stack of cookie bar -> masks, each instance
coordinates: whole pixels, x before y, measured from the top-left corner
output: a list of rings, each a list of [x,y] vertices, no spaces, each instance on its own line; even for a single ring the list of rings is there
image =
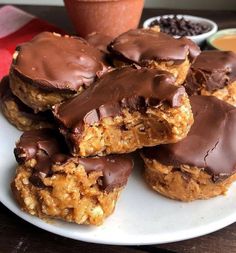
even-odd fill
[[[236,56],[233,52],[206,51],[202,52],[193,42],[184,37],[177,39],[163,33],[150,29],[139,29],[129,31],[114,39],[98,34],[92,34],[85,40],[80,38],[44,32],[40,34],[30,41],[18,46],[14,54],[9,77],[3,78],[0,88],[2,110],[7,119],[18,128],[25,131],[17,142],[14,152],[18,165],[12,185],[13,194],[24,211],[41,218],[53,217],[80,224],[100,225],[113,212],[118,198],[127,181],[133,166],[131,152],[138,150],[145,163],[145,180],[154,190],[167,197],[184,201],[210,198],[224,193],[236,177],[236,145],[233,140],[236,132]]]

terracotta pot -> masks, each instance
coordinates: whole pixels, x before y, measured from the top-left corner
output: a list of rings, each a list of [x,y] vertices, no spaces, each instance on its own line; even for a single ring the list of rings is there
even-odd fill
[[[137,28],[141,15],[144,3],[144,0],[64,0],[66,8],[78,35],[84,37],[89,34],[93,32],[98,32],[114,37],[130,29]]]

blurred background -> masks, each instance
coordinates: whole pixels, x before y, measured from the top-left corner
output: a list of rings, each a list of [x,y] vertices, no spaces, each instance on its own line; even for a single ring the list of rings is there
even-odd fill
[[[181,9],[193,9],[224,10],[236,10],[236,0],[182,0],[146,0],[145,3],[145,7],[149,8],[154,7],[162,8]],[[63,1],[61,0],[42,0],[38,1],[32,0],[0,0],[0,4],[25,4],[46,5],[63,5]]]

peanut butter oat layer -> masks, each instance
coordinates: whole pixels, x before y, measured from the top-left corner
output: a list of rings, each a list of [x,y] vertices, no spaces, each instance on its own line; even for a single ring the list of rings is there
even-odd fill
[[[190,99],[194,117],[194,123],[187,137],[183,140],[175,144],[162,145],[150,148],[146,148],[141,152],[145,163],[145,178],[148,184],[156,191],[169,198],[185,201],[190,201],[198,199],[206,199],[220,195],[225,193],[230,185],[236,178],[236,145],[235,141],[236,137],[236,108],[231,105],[212,96],[192,96]]]
[[[76,37],[62,36],[58,34],[46,32],[43,32],[35,37],[30,41],[18,46],[13,56],[13,61],[10,73],[10,85],[13,93],[25,104],[32,108],[35,112],[44,111],[51,108],[51,106],[79,93],[88,87],[96,78],[104,72],[106,68],[102,62],[102,53],[98,50],[90,45],[83,39]]]
[[[153,68],[156,68],[170,72],[176,77],[176,84],[179,85],[183,83],[186,78],[188,72],[191,64],[195,59],[200,52],[200,50],[196,44],[186,38],[182,38],[176,39],[171,36],[161,32],[157,32],[152,29],[138,29],[134,30],[131,30],[121,35],[115,39],[108,47],[114,57],[114,65],[121,65],[133,63]]]
[[[191,67],[185,84],[186,90],[189,95],[196,94],[210,96],[215,96],[220,99],[233,105],[236,106],[236,53],[228,51],[223,51],[213,50],[211,51],[203,51],[197,58],[195,62]]]
[[[48,111],[44,112],[34,113],[32,109],[25,105],[12,93],[10,88],[9,85],[9,79],[6,75],[2,80],[0,84],[0,104],[4,115],[10,123],[17,127],[20,130],[27,131],[27,130],[47,128],[53,128],[54,126],[54,122],[52,113]]]
[[[69,155],[65,149],[65,144],[56,133],[47,129],[24,132],[16,146],[14,153],[19,164],[17,168],[15,177],[12,183],[12,191],[16,199],[23,210],[33,215],[43,218],[57,218],[80,224],[85,224],[98,225],[102,224],[107,216],[111,215],[114,210],[117,200],[123,188],[126,184],[134,163],[131,158],[124,155],[113,155],[105,157],[81,158],[76,158]]]
[[[106,73],[96,83],[81,94],[61,104],[54,106],[53,112],[60,125],[60,130],[65,137],[74,155],[82,156],[105,155],[113,153],[128,153],[144,146],[152,146],[160,144],[176,142],[184,138],[187,134],[193,122],[192,114],[190,104],[187,96],[184,87],[175,86],[175,79],[173,75],[167,72],[155,69],[143,68],[138,68],[134,66],[129,66]]]

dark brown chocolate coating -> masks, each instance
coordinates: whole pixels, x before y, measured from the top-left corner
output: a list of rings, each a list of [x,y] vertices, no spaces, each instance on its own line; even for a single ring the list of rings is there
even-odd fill
[[[36,186],[43,187],[41,178],[52,174],[51,167],[56,164],[62,166],[71,161],[78,165],[82,165],[87,173],[94,171],[102,171],[103,173],[101,186],[103,190],[110,191],[117,187],[120,187],[125,185],[131,172],[133,165],[133,160],[127,155],[112,155],[104,157],[82,158],[70,156],[66,148],[64,141],[58,133],[49,129],[45,129],[41,130],[37,130],[25,132],[20,138],[19,142],[17,143],[14,151],[17,162],[22,164],[31,159],[35,159],[37,163],[34,168],[30,181]]]
[[[0,85],[0,98],[2,102],[6,100],[9,96],[10,94],[8,93],[11,93],[12,95],[9,85],[9,78],[8,76],[4,76],[1,80]]]
[[[193,94],[197,94],[200,89],[204,87],[207,91],[214,91],[222,88],[236,80],[236,53],[228,51],[223,51],[213,50],[211,51],[203,51],[197,58],[194,64],[192,65],[186,80],[186,87],[187,93],[191,95]]]
[[[143,151],[144,155],[149,158],[154,159],[165,165],[171,165],[177,168],[181,165],[186,165],[195,166],[199,168],[204,168],[209,173],[213,175],[213,179],[225,178],[235,173],[236,169],[236,108],[229,104],[214,97],[208,96],[191,96],[190,101],[194,117],[194,123],[187,137],[178,143],[172,144],[162,145],[150,148],[145,148]]]
[[[115,188],[118,188],[124,186],[127,182],[129,176],[133,167],[133,160],[128,156],[130,155],[110,155],[105,157],[83,158],[77,158],[79,164],[80,164],[85,167],[86,172],[97,171],[101,171],[103,172],[103,176],[102,180],[103,182],[102,187],[108,192]]]
[[[104,34],[98,33],[94,32],[96,33],[89,34],[86,38],[86,39],[90,45],[91,44],[94,47],[98,49],[104,53],[107,54],[109,53],[107,49],[107,47],[110,43],[112,41],[112,37],[109,36]]]
[[[152,29],[137,29],[135,30],[131,30],[121,35],[115,39],[108,47],[112,54],[119,57],[125,61],[133,62],[138,64],[142,64],[144,62],[153,60],[156,61],[174,61],[176,64],[181,63],[188,57],[192,61],[196,58],[200,51],[199,47],[191,41],[183,37],[183,38],[176,39],[173,37],[164,33],[160,32],[153,31]]]
[[[42,129],[40,130],[33,130],[24,132],[21,136],[19,141],[16,143],[16,147],[14,151],[17,162],[21,164],[31,159],[36,159],[38,163],[37,167],[41,172],[46,167],[47,169],[51,167],[51,159],[54,155],[59,153],[63,153],[64,149],[64,143],[62,138],[55,130],[49,129]],[[41,167],[41,162],[45,161],[47,157],[47,165]]]
[[[12,93],[9,83],[9,78],[10,77],[6,76],[1,80],[0,87],[0,101],[4,106],[4,103],[8,101],[12,101],[16,104],[19,111],[23,116],[33,120],[40,121],[44,121],[53,122],[53,116],[51,112],[52,111],[46,111],[42,112],[34,113],[33,109],[32,109],[26,105],[17,97]]]
[[[28,42],[22,44],[17,47],[18,55],[16,59],[12,62],[11,70],[15,74],[36,86],[46,90],[69,91],[76,92],[82,85],[86,86],[90,85],[105,69],[104,65],[101,61],[102,56],[100,51],[90,45],[84,40],[78,37],[60,36],[47,32],[43,32],[38,35]]]
[[[163,102],[167,102],[171,106],[176,107],[180,106],[182,97],[185,92],[183,87],[174,86],[175,78],[170,73],[154,69],[142,68],[138,68],[130,66],[112,71],[102,76],[95,85],[91,86],[81,94],[61,104],[54,107],[54,114],[57,120],[59,120],[64,127],[69,129],[73,132],[78,132],[82,123],[93,124],[105,117],[120,115],[123,108],[127,108],[132,111],[136,111],[145,112],[147,107],[150,106],[154,107],[159,105]]]
[[[107,47],[110,43],[112,40],[113,39],[109,36],[99,33],[94,32],[94,33],[89,34],[86,38],[87,42],[94,47],[101,51],[101,60],[104,64],[106,66],[110,68],[111,68],[112,64],[111,54],[109,52],[107,48]]]

